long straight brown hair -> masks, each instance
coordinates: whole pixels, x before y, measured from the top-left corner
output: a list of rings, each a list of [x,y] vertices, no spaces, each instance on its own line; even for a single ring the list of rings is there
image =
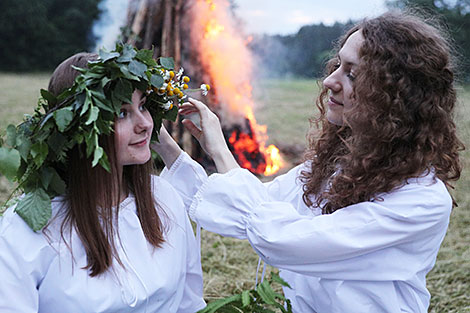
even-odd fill
[[[114,259],[122,265],[116,251],[116,238],[119,239],[118,230],[119,205],[121,196],[120,191],[125,190],[134,194],[136,203],[138,217],[145,236],[149,243],[156,248],[160,247],[165,240],[163,236],[165,232],[161,217],[167,216],[163,210],[153,198],[151,176],[153,168],[151,158],[146,164],[125,166],[121,178],[119,175],[115,145],[115,133],[107,136],[103,135],[99,140],[108,157],[111,167],[110,173],[98,165],[93,168],[91,159],[86,157],[84,144],[76,146],[68,152],[67,168],[59,170],[67,186],[65,197],[68,203],[67,210],[60,229],[62,239],[66,242],[66,232],[75,230],[83,245],[87,255],[87,264],[85,268],[90,271],[90,276],[93,277],[103,273],[112,265]],[[96,59],[96,54],[80,53],[69,58],[60,64],[53,73],[49,85],[49,91],[56,95],[65,89],[71,87],[78,72],[72,69],[71,65],[83,68],[87,66],[88,61]]]

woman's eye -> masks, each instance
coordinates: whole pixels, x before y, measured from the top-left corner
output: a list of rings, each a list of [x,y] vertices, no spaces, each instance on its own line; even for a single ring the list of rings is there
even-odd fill
[[[127,111],[123,110],[121,110],[118,116],[118,118],[122,119],[126,117],[127,115]]]
[[[346,76],[352,81],[354,81],[356,77],[355,76],[354,74],[350,72],[350,74],[349,72]]]
[[[147,111],[147,109],[145,105],[146,104],[142,104],[139,108],[140,111]]]

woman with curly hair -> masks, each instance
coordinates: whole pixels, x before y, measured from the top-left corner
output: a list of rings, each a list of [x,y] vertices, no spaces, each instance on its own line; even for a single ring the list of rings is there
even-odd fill
[[[201,130],[189,120],[183,122],[213,159],[219,172],[206,179],[200,166],[182,152],[164,175],[190,203],[189,215],[205,229],[224,235],[249,240],[253,248],[265,262],[280,269],[281,275],[293,288],[284,288],[285,296],[291,300],[294,312],[427,312],[431,296],[426,287],[426,275],[434,266],[437,254],[447,229],[453,202],[448,190],[461,173],[458,151],[464,148],[457,136],[453,117],[456,95],[450,45],[435,26],[412,14],[388,12],[376,18],[365,20],[349,30],[341,40],[336,55],[327,65],[327,73],[318,101],[320,111],[319,132],[311,134],[305,162],[266,185],[246,170],[240,169],[227,147],[217,118],[202,102],[191,100],[180,109],[182,114],[198,113],[201,118]],[[195,176],[196,186],[183,185],[190,175]]]

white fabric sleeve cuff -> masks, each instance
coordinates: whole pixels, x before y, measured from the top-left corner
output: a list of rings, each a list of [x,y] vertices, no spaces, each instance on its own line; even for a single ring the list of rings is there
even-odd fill
[[[176,190],[183,200],[186,208],[188,208],[195,194],[200,187],[207,179],[207,175],[202,166],[191,158],[186,152],[182,152],[169,169],[165,167],[159,176],[169,182]]]
[[[189,157],[186,152],[182,151],[181,152],[177,158],[173,163],[169,169],[166,165],[160,174],[159,176],[163,178],[173,175],[183,161],[185,157],[185,154],[188,158]]]
[[[236,168],[224,174],[214,174],[209,177],[195,195],[188,212],[190,217],[205,229],[223,235],[242,239],[246,239],[246,228],[247,222],[252,214],[252,210],[259,206],[261,203],[269,200],[269,196],[266,188],[259,180],[246,169]]]

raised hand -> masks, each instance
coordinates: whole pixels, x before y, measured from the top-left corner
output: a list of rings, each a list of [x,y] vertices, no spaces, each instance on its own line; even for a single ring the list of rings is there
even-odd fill
[[[218,117],[202,102],[191,98],[189,98],[187,102],[180,106],[179,113],[186,116],[195,113],[197,113],[200,119],[200,128],[194,124],[194,122],[189,119],[185,119],[181,122],[199,142],[201,146],[214,161],[219,172],[223,173],[228,171],[233,168],[239,167],[236,161],[227,146]]]

